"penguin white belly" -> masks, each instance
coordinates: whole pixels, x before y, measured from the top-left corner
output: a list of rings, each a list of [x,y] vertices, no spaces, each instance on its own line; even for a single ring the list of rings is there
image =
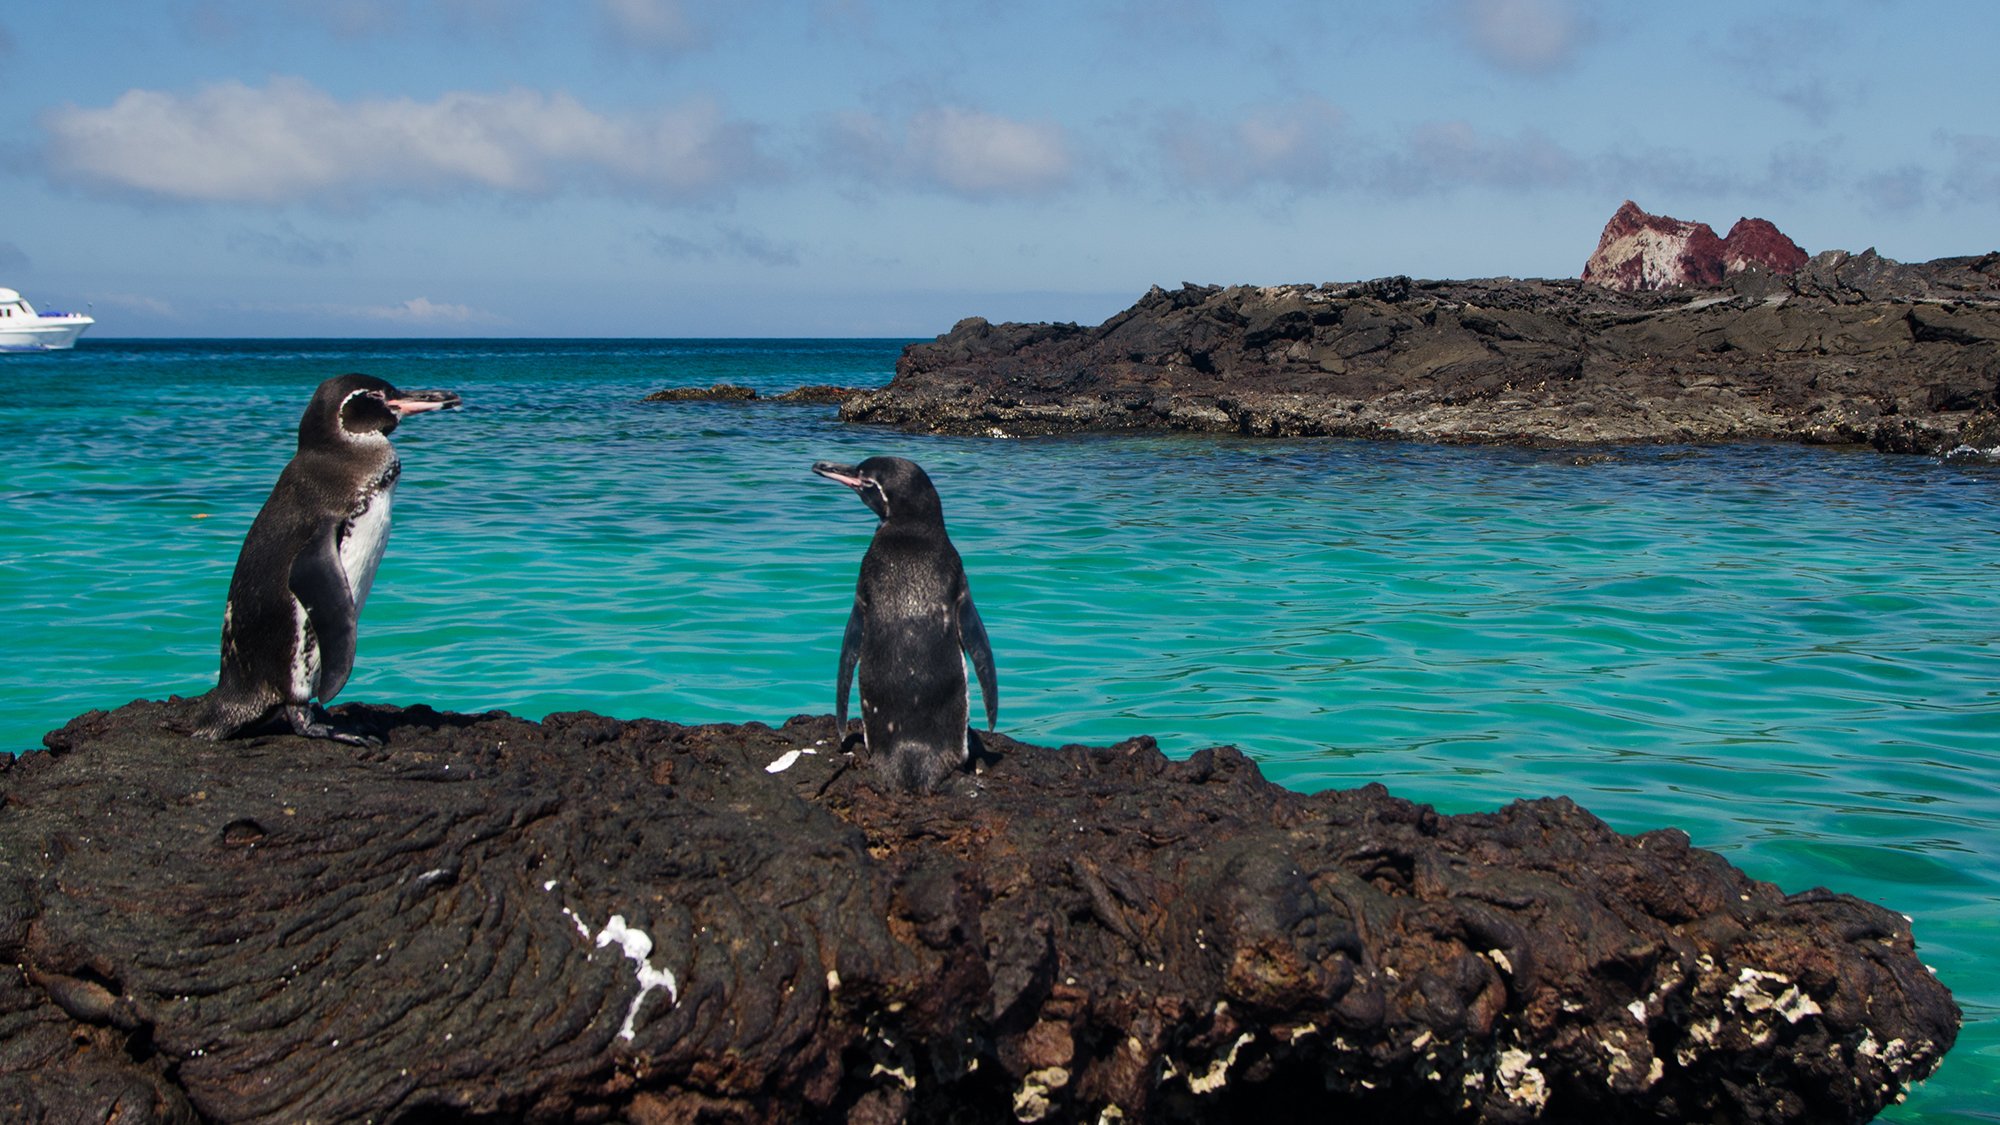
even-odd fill
[[[341,566],[352,594],[357,617],[365,602],[386,547],[389,534],[395,481],[391,479],[372,494],[359,513],[352,517],[339,549]]]
[[[322,660],[318,640],[312,630],[307,609],[295,596],[290,598],[294,622],[294,634],[290,672],[291,682],[288,703],[302,703],[314,697]]]

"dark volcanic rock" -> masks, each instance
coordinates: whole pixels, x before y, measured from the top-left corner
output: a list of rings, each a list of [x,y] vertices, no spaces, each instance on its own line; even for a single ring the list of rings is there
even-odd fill
[[[768,401],[813,404],[839,404],[862,391],[855,388],[818,384],[802,386],[764,397],[754,389],[735,384],[719,383],[708,387],[677,387],[664,389],[647,395],[642,401],[652,402],[707,401]]]
[[[754,389],[735,384],[718,383],[708,387],[695,387],[691,386],[667,388],[647,395],[642,401],[651,402],[699,401],[747,401],[759,399],[759,395]]]
[[[811,384],[798,387],[770,396],[770,401],[837,405],[862,392],[858,388],[819,384]]]
[[[568,713],[542,722],[363,706],[339,708],[344,723],[381,736],[377,750],[276,736],[220,745],[184,738],[191,708],[180,700],[85,715],[0,772],[0,952],[18,970],[0,974],[0,1116],[8,1120],[242,1122],[1257,1120],[1860,1122],[1934,1068],[1955,1039],[1958,1011],[1919,961],[1901,916],[1826,890],[1786,896],[1668,830],[1623,837],[1565,799],[1520,802],[1492,814],[1442,816],[1373,787],[1304,797],[1269,784],[1232,748],[1170,762],[1147,741],[1054,751],[992,736],[986,772],[927,798],[879,792],[835,750],[830,718],[705,728]]]
[[[1402,277],[1348,285],[1157,289],[1095,328],[963,321],[942,338],[907,348],[888,387],[856,395],[842,407],[842,418],[937,432],[1008,435],[1080,431],[1157,430],[1541,444],[1761,440],[1870,444],[1886,450],[1933,452],[1959,447],[1966,429],[2000,410],[2000,253],[1911,265],[1837,251],[1820,254],[1787,277],[1759,268],[1731,274],[1721,289],[1623,293],[1565,280],[1414,281]]]

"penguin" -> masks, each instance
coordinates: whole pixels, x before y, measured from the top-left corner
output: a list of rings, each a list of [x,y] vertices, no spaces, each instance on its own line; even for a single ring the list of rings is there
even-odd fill
[[[401,391],[382,379],[348,373],[321,382],[300,420],[297,449],[245,536],[230,583],[223,616],[219,679],[205,699],[195,736],[216,741],[252,732],[280,716],[297,735],[366,745],[370,739],[338,731],[316,717],[312,701],[331,702],[349,678],[356,650],[358,620],[387,542],[393,493],[402,466],[388,438],[403,416],[459,405],[459,395],[440,391]]]
[[[836,706],[837,730],[845,731],[850,683],[859,664],[863,743],[879,775],[889,784],[914,793],[934,791],[952,771],[962,769],[971,758],[969,685],[962,653],[969,658],[979,682],[989,731],[998,722],[997,678],[988,635],[974,604],[960,557],[947,536],[939,494],[922,468],[905,458],[874,457],[852,466],[817,461],[811,471],[852,488],[881,520],[863,560],[839,658]]]

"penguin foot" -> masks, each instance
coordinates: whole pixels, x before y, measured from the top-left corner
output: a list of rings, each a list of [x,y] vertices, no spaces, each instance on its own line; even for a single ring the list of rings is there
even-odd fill
[[[284,714],[294,733],[301,737],[331,740],[345,744],[370,748],[383,746],[382,740],[373,736],[341,730],[324,721],[315,720],[306,707],[287,707]]]
[[[976,773],[996,765],[1005,759],[1003,754],[987,749],[977,730],[968,727],[966,767]]]

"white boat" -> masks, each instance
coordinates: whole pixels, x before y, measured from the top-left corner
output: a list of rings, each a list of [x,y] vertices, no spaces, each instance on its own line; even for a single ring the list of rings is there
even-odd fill
[[[59,312],[39,313],[18,291],[0,287],[0,351],[37,351],[70,349],[86,328],[94,324],[94,318],[84,314]]]

